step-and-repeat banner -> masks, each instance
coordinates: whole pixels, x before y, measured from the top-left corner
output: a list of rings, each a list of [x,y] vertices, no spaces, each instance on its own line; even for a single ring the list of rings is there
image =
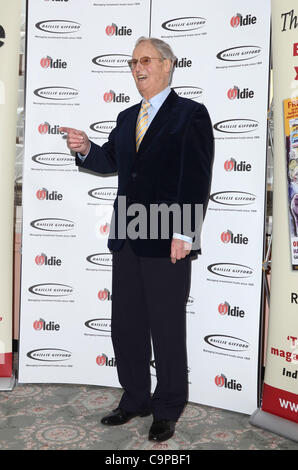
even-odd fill
[[[298,294],[298,275],[297,271],[298,249],[298,181],[297,177],[298,163],[298,43],[297,36],[298,14],[297,2],[293,0],[286,0],[282,3],[277,0],[272,1],[272,27],[274,78],[274,184],[273,219],[272,271],[271,282],[270,317],[266,370],[262,409],[267,412],[298,423],[298,390],[297,386],[298,372],[298,320],[297,316]],[[286,432],[287,425],[285,420],[284,427]],[[296,441],[298,436],[296,431]]]
[[[0,304],[0,377],[12,377],[12,316],[13,308],[12,304],[13,298],[13,242],[14,220],[14,184],[16,141],[17,103],[19,55],[21,12],[21,2],[18,0],[13,3],[1,2],[0,7],[0,216],[1,220],[0,241],[0,283],[1,287]]]
[[[117,190],[117,176],[104,177],[77,170],[58,127],[63,125],[85,130],[91,140],[99,144],[105,143],[119,112],[141,100],[126,62],[140,35],[159,37],[171,45],[177,58],[172,86],[179,95],[206,104],[214,126],[216,150],[210,201],[203,232],[203,255],[193,262],[192,285],[187,307],[190,400],[250,414],[257,407],[264,209],[270,24],[270,2],[228,0],[224,2],[187,0],[182,3],[156,0],[85,2],[83,12],[79,0],[59,2],[28,1],[25,156],[23,186],[24,204],[20,361],[20,382],[62,382],[119,386],[110,334],[111,312],[111,255],[106,246],[113,201]],[[152,359],[152,387],[156,384],[154,364]]]

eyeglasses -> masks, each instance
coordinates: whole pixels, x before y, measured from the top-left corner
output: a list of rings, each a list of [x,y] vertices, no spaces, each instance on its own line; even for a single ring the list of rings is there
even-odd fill
[[[146,67],[150,65],[152,59],[153,60],[166,60],[163,57],[155,58],[144,56],[146,57],[142,57],[139,59],[132,59],[127,61],[129,66],[131,70],[135,69],[136,66],[139,61],[140,63],[140,64]]]

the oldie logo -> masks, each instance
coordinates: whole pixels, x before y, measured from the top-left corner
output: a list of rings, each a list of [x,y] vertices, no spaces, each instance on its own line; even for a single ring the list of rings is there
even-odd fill
[[[78,97],[79,93],[78,89],[60,86],[50,86],[48,87],[44,87],[34,90],[34,94],[40,98],[61,101],[70,100]]]
[[[101,366],[105,366],[116,367],[116,359],[114,358],[109,359],[107,355],[103,354],[100,355],[96,357],[96,361],[97,365]]]
[[[55,257],[57,256],[50,256],[50,257],[43,253],[40,254],[36,256],[35,257],[35,264],[38,266],[61,266],[62,264],[62,263],[61,259],[57,258]]]
[[[253,269],[248,266],[243,265],[239,264],[229,263],[214,263],[207,267],[208,271],[216,275],[223,277],[239,279],[251,277],[254,273]]]
[[[235,306],[231,308],[230,304],[226,301],[218,305],[218,310],[219,314],[223,316],[225,315],[233,317],[237,317],[244,318],[245,314],[245,311],[238,306]]]
[[[5,31],[2,25],[0,25],[0,46],[1,48],[4,44],[4,40],[3,42],[2,39],[5,39],[6,35],[5,37]]]
[[[248,243],[248,237],[244,236],[243,234],[239,233],[235,235],[232,231],[228,230],[225,230],[227,231],[221,233],[220,238],[223,243],[228,244],[236,244],[243,245],[241,244],[247,245]]]
[[[180,97],[187,98],[195,100],[201,98],[203,94],[203,89],[199,87],[189,86],[180,86],[178,87],[173,87],[173,89]]]
[[[106,301],[106,300],[110,301],[112,300],[112,296],[110,292],[107,288],[102,289],[104,290],[99,290],[98,295],[98,299],[101,301]]]
[[[44,348],[42,349],[37,349],[30,351],[27,353],[27,357],[34,360],[45,362],[60,362],[65,361],[71,359],[72,355],[73,354],[69,351],[61,349],[48,348]]]
[[[92,254],[87,257],[86,260],[90,263],[100,266],[105,267],[112,267],[112,254],[110,253],[95,253],[97,254]]]
[[[107,26],[105,29],[106,34],[109,36],[131,36],[132,34],[132,29],[125,26],[118,27],[115,23],[111,23],[113,24]]]
[[[218,122],[213,125],[214,129],[220,132],[234,134],[239,134],[251,132],[256,130],[259,126],[259,125],[258,121],[250,119],[228,119],[230,120],[225,120]]]
[[[252,168],[251,164],[247,164],[246,161],[242,161],[238,162],[233,158],[230,158],[230,160],[226,160],[224,163],[224,167],[225,171],[230,172],[250,172]]]
[[[41,319],[34,321],[33,326],[33,328],[37,331],[59,331],[60,329],[60,325],[52,321],[47,322],[43,319],[39,318]]]
[[[50,68],[57,69],[66,69],[67,67],[67,62],[63,61],[61,58],[53,59],[52,57],[48,56],[44,57],[42,57],[41,61],[40,59],[40,64],[42,68],[46,69]]]
[[[111,331],[111,319],[99,318],[100,319],[95,319],[89,320],[85,322],[85,326],[90,329],[102,332],[110,333]]]
[[[208,344],[216,348],[217,348],[229,351],[238,352],[247,351],[249,348],[249,343],[246,341],[239,338],[234,337],[226,335],[214,334],[212,335],[208,335],[204,337],[204,341]]]
[[[33,294],[41,296],[54,297],[63,297],[67,296],[72,295],[74,291],[73,287],[67,285],[55,283],[45,283],[41,284],[34,285],[28,288],[28,290]]]
[[[245,61],[253,59],[257,57],[261,54],[262,50],[262,48],[258,46],[246,45],[244,46],[238,46],[221,51],[215,56],[220,60],[225,61],[229,61],[233,62],[238,61]]]
[[[97,56],[92,59],[92,62],[96,65],[103,67],[111,68],[115,69],[124,68],[128,68],[128,64],[127,60],[131,58],[131,56],[126,54],[107,54],[103,55]]]
[[[42,153],[32,156],[32,160],[36,163],[47,166],[54,166],[61,167],[65,166],[74,165],[75,161],[75,158],[71,155],[67,153],[57,152],[50,152],[48,153]]]
[[[63,232],[73,230],[75,226],[74,222],[66,219],[46,218],[42,219],[37,219],[31,222],[30,224],[33,228],[44,231],[57,232]]]
[[[185,57],[184,57],[180,59],[179,58],[175,61],[174,66],[177,68],[190,68],[192,65],[192,60],[189,59]]]
[[[63,195],[56,190],[49,191],[45,188],[41,188],[43,189],[38,189],[36,193],[36,198],[41,201],[47,200],[52,201],[60,201],[63,199]]]
[[[130,97],[126,95],[122,92],[116,94],[116,92],[112,90],[109,91],[104,93],[103,98],[106,103],[113,103],[111,102],[118,103],[127,103],[130,101]]]
[[[116,124],[116,121],[100,121],[90,125],[90,129],[96,132],[109,135],[111,131],[112,131]]]
[[[236,379],[227,379],[227,377],[223,374],[219,374],[221,375],[217,375],[214,380],[216,386],[220,388],[225,388],[236,391],[241,391],[242,389],[242,384],[238,383],[237,383]]]
[[[56,124],[57,125],[51,125],[50,123],[46,122],[42,123],[38,126],[38,132],[42,135],[51,134],[49,135],[65,134],[61,132],[60,133],[59,127],[60,129],[60,126]]]
[[[35,26],[36,28],[44,32],[58,34],[66,34],[75,33],[79,31],[81,27],[81,24],[77,22],[65,20],[47,20],[36,23]]]
[[[105,223],[105,224],[100,225],[99,230],[101,235],[108,235],[109,233],[110,228],[110,224],[109,223]]]
[[[117,195],[117,188],[111,187],[104,187],[100,188],[95,188],[88,191],[88,195],[94,198],[107,201],[114,201]]]
[[[236,14],[236,15],[232,17],[230,21],[230,25],[234,28],[244,26],[248,26],[254,24],[256,24],[257,20],[257,18],[256,17],[251,15],[252,14],[248,14],[244,17],[239,13]]]
[[[239,87],[235,86],[234,87],[229,89],[227,93],[227,95],[230,100],[241,99],[252,99],[254,96],[254,92],[253,90],[249,90],[249,88],[245,88],[241,90],[240,89]]]
[[[206,24],[207,21],[206,18],[200,17],[182,17],[180,18],[173,19],[165,21],[162,25],[161,25],[163,29],[170,31],[178,32],[185,31],[192,31],[197,30],[203,28]]]
[[[221,192],[217,192],[210,195],[210,200],[216,203],[224,205],[238,206],[242,206],[249,205],[255,203],[256,199],[255,195],[251,193],[238,191],[225,191]]]

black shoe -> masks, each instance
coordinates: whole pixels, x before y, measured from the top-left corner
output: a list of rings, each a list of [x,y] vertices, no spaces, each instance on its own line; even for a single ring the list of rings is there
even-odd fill
[[[118,408],[114,410],[109,414],[102,418],[101,423],[105,425],[121,425],[126,423],[132,419],[133,418],[138,416],[143,417],[149,416],[151,413],[151,411],[146,410],[139,412],[128,412],[119,408]]]
[[[151,440],[161,442],[169,439],[174,435],[175,429],[176,421],[164,420],[160,420],[162,421],[153,421],[152,425],[149,432],[149,440]]]

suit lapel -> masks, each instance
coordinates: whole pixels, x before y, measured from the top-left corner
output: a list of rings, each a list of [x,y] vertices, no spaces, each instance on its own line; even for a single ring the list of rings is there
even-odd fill
[[[144,151],[150,144],[159,130],[160,130],[163,125],[167,123],[170,117],[170,114],[179,96],[172,90],[162,105],[154,118],[151,123],[139,147],[138,154]],[[135,141],[135,128],[134,130],[134,143]]]

